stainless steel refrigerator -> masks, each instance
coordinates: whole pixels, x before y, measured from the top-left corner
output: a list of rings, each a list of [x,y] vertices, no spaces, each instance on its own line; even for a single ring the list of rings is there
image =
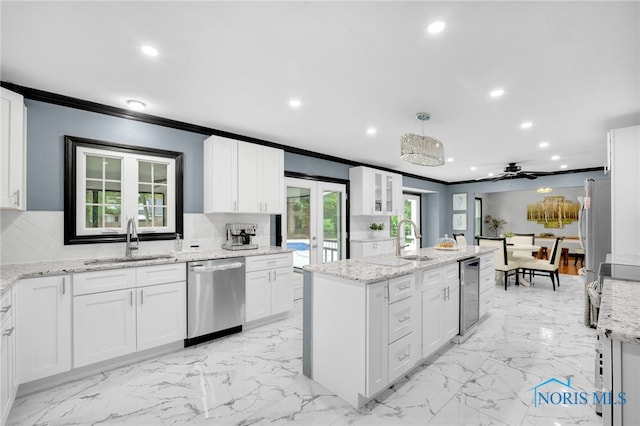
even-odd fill
[[[609,179],[598,180],[585,179],[585,196],[577,198],[581,203],[578,231],[581,245],[585,253],[586,283],[597,281],[599,264],[605,262],[607,254],[611,252],[611,183]]]

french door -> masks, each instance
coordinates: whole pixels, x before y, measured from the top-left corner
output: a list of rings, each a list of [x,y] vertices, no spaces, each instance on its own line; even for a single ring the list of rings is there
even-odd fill
[[[346,258],[346,185],[342,184],[322,181],[293,178],[285,178],[287,197],[286,207],[283,221],[286,225],[284,232],[287,248],[294,250],[294,268],[301,268],[308,264],[316,264],[340,260]]]

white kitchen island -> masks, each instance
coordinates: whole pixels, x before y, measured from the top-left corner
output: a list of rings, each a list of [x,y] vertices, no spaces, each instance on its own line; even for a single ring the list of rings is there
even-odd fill
[[[481,316],[486,315],[489,302],[483,299],[492,298],[495,281],[481,274],[488,274],[493,278],[493,266],[483,269],[481,265],[493,265],[493,248],[469,246],[456,251],[446,251],[429,248],[408,252],[403,255],[427,256],[429,260],[412,261],[387,255],[305,266],[303,328],[303,373],[329,389],[354,406],[359,408],[390,386],[457,335],[459,328],[459,260],[480,256],[480,296]],[[491,286],[491,291],[481,288],[487,281]]]

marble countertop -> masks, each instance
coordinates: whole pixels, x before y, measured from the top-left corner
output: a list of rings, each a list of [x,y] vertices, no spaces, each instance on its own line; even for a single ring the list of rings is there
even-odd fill
[[[351,259],[316,265],[308,265],[303,268],[311,272],[321,273],[367,284],[399,276],[410,274],[420,270],[428,270],[467,258],[493,252],[495,249],[490,247],[469,246],[456,250],[440,250],[433,248],[424,248],[416,250],[403,251],[403,255],[426,255],[433,259],[426,261],[412,261],[400,266],[387,266],[374,263],[382,259],[389,259],[394,258],[394,254],[389,254],[356,259]]]
[[[597,327],[598,331],[603,333],[606,337],[624,342],[640,344],[640,283],[638,282],[615,280],[617,279],[605,279],[604,281]]]
[[[81,272],[101,270],[126,268],[173,263],[252,256],[259,255],[274,254],[291,252],[291,250],[275,246],[262,246],[256,249],[232,251],[223,249],[194,251],[187,251],[168,253],[169,257],[122,262],[102,263],[87,263],[97,259],[72,259],[18,264],[0,265],[0,295],[13,286],[19,279],[46,276],[50,276]],[[150,256],[155,253],[144,253],[132,258]],[[159,253],[156,255],[167,255],[167,253]]]
[[[354,238],[349,241],[354,242],[370,242],[385,241],[389,241],[396,240],[396,237],[392,237],[388,236],[390,237],[369,238]]]

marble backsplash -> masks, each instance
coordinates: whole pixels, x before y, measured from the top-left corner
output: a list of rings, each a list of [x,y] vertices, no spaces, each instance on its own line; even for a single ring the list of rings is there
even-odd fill
[[[116,243],[63,245],[63,225],[64,213],[59,211],[0,211],[0,264],[24,263],[54,260],[122,256],[125,251],[125,243]],[[183,250],[188,250],[192,244],[198,244],[201,250],[219,249],[225,240],[225,223],[257,223],[258,233],[253,242],[261,246],[270,244],[270,217],[266,215],[236,214],[204,214],[192,213],[184,215],[184,233]],[[174,252],[174,241],[151,241],[140,243],[139,255]]]

